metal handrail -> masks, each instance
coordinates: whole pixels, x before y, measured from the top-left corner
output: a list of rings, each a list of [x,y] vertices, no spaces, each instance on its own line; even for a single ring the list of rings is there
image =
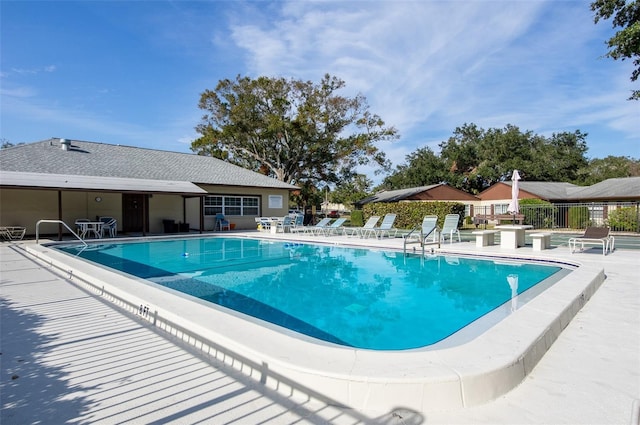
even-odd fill
[[[84,244],[84,247],[87,247],[88,245],[83,239],[68,226],[65,222],[61,220],[43,219],[44,220],[39,220],[36,224],[36,243],[39,243],[39,227],[40,223],[56,223],[64,225],[70,232],[73,235],[81,242]]]
[[[422,250],[422,254],[424,257],[425,249],[425,245],[430,244],[437,244],[440,249],[440,237],[437,242],[426,243],[425,242],[429,235],[431,235],[434,231],[439,233],[440,229],[436,226],[427,234],[423,235],[421,226],[416,226],[404,237],[403,250],[406,256],[406,248],[407,244],[414,243],[420,243]],[[416,230],[420,230],[420,238],[412,242],[408,242],[411,236]]]

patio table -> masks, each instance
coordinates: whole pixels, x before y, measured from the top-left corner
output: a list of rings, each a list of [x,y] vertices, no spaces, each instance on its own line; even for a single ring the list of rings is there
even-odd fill
[[[93,234],[95,238],[101,238],[101,233],[102,227],[104,223],[101,221],[76,221],[76,225],[80,230],[80,238],[85,239],[88,235]]]
[[[500,230],[500,242],[501,248],[511,249],[515,249],[525,245],[525,230],[534,228],[532,225],[499,225],[494,228]]]

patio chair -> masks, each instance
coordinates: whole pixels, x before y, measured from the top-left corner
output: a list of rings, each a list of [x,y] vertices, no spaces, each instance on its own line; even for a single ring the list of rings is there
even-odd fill
[[[571,253],[575,253],[577,244],[580,244],[580,251],[584,251],[584,245],[598,245],[602,246],[603,254],[604,256],[608,252],[612,252],[614,248],[614,237],[610,235],[610,229],[607,227],[587,227],[583,235],[581,236],[570,238],[568,242],[570,247]]]
[[[380,225],[380,226],[369,229],[364,230],[362,233],[362,237],[367,237],[373,234],[376,238],[381,239],[386,233],[388,237],[392,237],[391,236],[392,231],[394,238],[397,234],[397,230],[393,226],[396,218],[396,214],[389,213],[384,216],[383,220]]]
[[[216,214],[215,219],[214,230],[218,230],[222,231],[226,229],[226,230],[230,230],[230,223],[227,219],[226,221],[224,214],[220,213]]]
[[[88,219],[84,218],[82,219],[77,219],[75,220],[76,230],[77,235],[84,239],[88,231],[88,224],[86,224],[92,222]]]
[[[325,227],[317,230],[317,234],[321,233],[326,236],[329,236],[333,234],[338,234],[341,229],[342,231],[343,225],[347,219],[345,218],[337,218],[336,221]]]
[[[117,220],[112,217],[100,217],[100,221],[103,222],[100,230],[102,239],[103,237],[104,239],[105,233],[108,233],[109,237],[115,237],[117,234]]]
[[[348,236],[359,235],[361,238],[363,233],[364,232],[374,228],[379,220],[381,216],[372,216],[366,222],[363,227],[343,227],[343,234]]]
[[[280,232],[285,233],[290,232],[292,227],[292,220],[293,220],[291,216],[286,216],[281,219],[283,220],[278,220],[276,224],[277,228],[276,227],[276,232]]]
[[[459,214],[446,214],[444,222],[441,232],[440,230],[440,237],[442,242],[444,242],[448,234],[451,244],[453,241],[453,237],[454,233],[457,234],[458,242],[461,242],[460,231],[459,233],[458,227],[460,216]]]
[[[266,231],[270,230],[271,223],[271,219],[268,217],[255,217],[256,226],[259,231]]]
[[[294,214],[292,218],[291,231],[295,231],[295,229],[302,229],[304,226],[304,215],[302,214]]]

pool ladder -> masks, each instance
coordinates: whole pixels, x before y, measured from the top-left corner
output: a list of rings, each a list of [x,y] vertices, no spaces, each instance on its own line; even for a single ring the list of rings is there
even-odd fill
[[[422,250],[422,255],[425,256],[425,245],[437,245],[438,248],[440,248],[440,239],[438,236],[437,242],[426,242],[426,239],[434,232],[438,233],[440,229],[438,227],[434,227],[430,232],[425,235],[422,231],[422,226],[416,226],[406,235],[404,237],[404,241],[403,246],[404,256],[407,252],[407,245],[411,244],[420,243]],[[416,231],[420,232],[419,238],[411,237]]]

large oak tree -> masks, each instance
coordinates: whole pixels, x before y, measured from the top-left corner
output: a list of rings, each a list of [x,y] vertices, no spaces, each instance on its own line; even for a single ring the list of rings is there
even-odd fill
[[[479,193],[497,182],[509,179],[514,169],[518,169],[527,181],[578,181],[578,171],[587,166],[588,162],[585,156],[587,148],[585,139],[587,135],[579,131],[556,133],[549,137],[534,134],[530,131],[523,132],[516,126],[508,125],[503,128],[482,129],[474,124],[465,124],[455,129],[454,133],[447,141],[440,143],[440,155],[435,155],[429,148],[421,148],[406,157],[407,164],[398,166],[395,172],[385,179],[382,186],[386,189],[396,189],[426,185],[444,182],[470,193]]]
[[[191,149],[199,154],[215,156],[244,167],[302,187],[339,183],[352,180],[356,176],[358,165],[371,164],[382,170],[389,170],[389,164],[384,153],[376,147],[376,142],[397,138],[397,131],[392,127],[387,127],[380,117],[370,112],[365,98],[361,94],[351,98],[337,93],[346,85],[342,80],[326,74],[319,83],[291,79],[260,77],[255,79],[239,76],[234,80],[226,79],[220,80],[215,89],[203,92],[198,106],[206,112],[196,129],[201,136],[192,143]]]
[[[621,28],[607,42],[609,50],[605,56],[618,60],[633,59],[633,63],[636,68],[632,72],[631,77],[631,81],[636,81],[640,76],[640,2],[636,1],[614,0],[596,0],[591,3],[591,10],[595,12],[594,19],[596,24],[602,19],[606,20],[613,17],[612,24],[613,28]],[[629,100],[640,100],[640,90],[633,90]]]

